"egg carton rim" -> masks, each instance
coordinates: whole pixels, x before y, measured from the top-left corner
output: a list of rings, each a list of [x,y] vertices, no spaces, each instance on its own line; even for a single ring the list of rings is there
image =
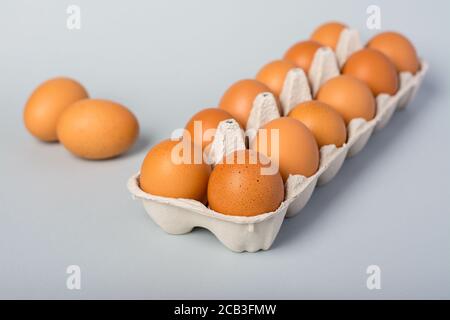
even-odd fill
[[[154,195],[146,192],[141,189],[139,185],[139,179],[140,173],[136,173],[128,179],[127,186],[133,197],[138,199],[156,201],[156,202],[190,210],[208,217],[214,218],[225,221],[240,224],[253,224],[265,221],[272,218],[277,215],[282,213],[284,209],[286,209],[293,200],[293,198],[284,200],[275,211],[265,213],[252,216],[246,216],[228,215],[220,213],[209,208],[200,202],[192,199],[178,198],[172,198]]]

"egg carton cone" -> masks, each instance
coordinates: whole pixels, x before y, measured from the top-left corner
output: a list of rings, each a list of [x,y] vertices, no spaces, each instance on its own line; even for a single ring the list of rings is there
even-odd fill
[[[348,57],[355,52],[363,48],[358,30],[355,29],[345,28],[341,33],[339,37],[338,42],[336,46],[336,58],[338,63],[339,69],[341,69]]]
[[[280,95],[280,101],[283,113],[283,115],[286,115],[298,104],[312,99],[312,94],[310,89],[309,82],[308,78],[303,69],[299,68],[294,68],[287,73]]]
[[[311,86],[312,95],[315,96],[322,85],[323,84],[330,79],[339,75],[340,71],[337,60],[336,55],[331,48],[327,47],[322,47],[317,50],[315,54],[308,73]]]
[[[228,154],[233,151],[242,150],[246,150],[245,135],[240,126],[234,119],[230,119],[220,122],[218,127],[216,131],[214,139],[210,146],[206,151],[206,158],[208,161],[208,163],[213,165],[219,162]]]
[[[281,116],[278,107],[276,100],[272,93],[264,92],[259,94],[255,97],[249,117],[247,121],[246,128],[247,131],[250,136],[250,140],[255,133],[256,135],[256,130],[263,126],[269,122]]]
[[[376,116],[370,122],[360,118],[354,119],[347,125],[348,140],[341,148],[333,145],[323,146],[320,150],[320,163],[318,171],[312,176],[290,175],[285,184],[285,199],[276,211],[248,217],[226,215],[213,211],[202,203],[194,200],[169,198],[152,195],[145,192],[139,187],[139,173],[132,176],[128,181],[127,186],[133,197],[142,201],[145,209],[154,222],[169,234],[188,234],[194,227],[201,227],[209,230],[229,249],[236,252],[253,252],[269,249],[277,236],[285,217],[292,217],[300,213],[313,194],[316,186],[324,185],[333,179],[339,171],[347,157],[354,156],[364,148],[374,131],[382,128],[388,123],[396,109],[404,108],[414,97],[428,69],[428,64],[421,60],[421,69],[414,75],[406,73],[400,73],[400,90],[393,96],[383,94],[376,97],[377,108]],[[335,72],[338,59],[329,57],[329,51],[325,49],[315,61],[316,65],[307,77],[301,69],[293,69],[287,75],[280,98],[282,105],[282,115],[286,115],[297,104],[311,99],[314,95],[312,85],[322,83]],[[232,151],[246,149],[245,135],[234,119],[221,122],[206,154],[207,160],[213,165]],[[281,116],[272,93],[261,93],[255,99],[246,128],[250,143],[255,136],[257,128]]]

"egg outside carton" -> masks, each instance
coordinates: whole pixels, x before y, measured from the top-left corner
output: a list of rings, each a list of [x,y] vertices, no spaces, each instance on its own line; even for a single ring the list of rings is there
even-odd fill
[[[128,181],[128,188],[134,199],[141,199],[145,209],[156,224],[169,234],[183,234],[191,232],[194,227],[201,227],[209,230],[229,249],[236,252],[253,252],[269,249],[276,237],[285,218],[297,215],[308,202],[316,186],[325,184],[332,180],[339,171],[347,157],[354,156],[364,148],[373,132],[386,126],[396,109],[404,109],[414,97],[428,69],[428,64],[421,60],[421,69],[414,75],[406,72],[400,73],[400,90],[393,96],[382,94],[376,97],[377,111],[375,118],[369,121],[360,118],[354,119],[348,124],[348,140],[341,148],[331,144],[320,148],[320,165],[318,171],[312,176],[290,175],[285,185],[285,199],[277,210],[251,217],[225,215],[214,211],[197,201],[188,199],[176,199],[156,196],[143,192],[139,186],[139,173],[132,176]],[[322,48],[317,51],[312,63],[308,76],[300,69],[293,69],[287,75],[280,97],[283,114],[286,114],[299,103],[310,100],[324,82],[339,74],[339,67],[351,53],[361,48],[358,33],[349,29],[341,33],[336,54],[328,48]],[[216,163],[228,153],[245,148],[245,138],[237,123],[231,119],[220,123],[208,155],[212,162]],[[274,97],[271,93],[261,93],[255,98],[246,129],[257,129],[280,116]]]

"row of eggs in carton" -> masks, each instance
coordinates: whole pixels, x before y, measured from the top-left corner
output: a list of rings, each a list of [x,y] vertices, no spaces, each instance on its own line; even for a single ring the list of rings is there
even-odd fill
[[[162,229],[171,234],[189,233],[195,227],[207,228],[227,247],[235,252],[266,250],[270,248],[279,231],[284,218],[296,215],[306,205],[316,186],[329,182],[338,172],[346,157],[353,156],[363,149],[375,129],[381,129],[386,125],[396,109],[405,107],[415,94],[427,69],[427,64],[419,60],[412,44],[401,34],[390,32],[382,33],[375,37],[363,48],[357,31],[339,23],[327,23],[316,29],[310,40],[299,42],[289,49],[282,60],[271,62],[261,69],[256,78],[238,81],[225,92],[217,108],[205,109],[193,116],[186,126],[183,138],[163,141],[151,149],[143,162],[140,173],[133,175],[128,182],[128,188],[135,199],[141,199],[147,212]],[[200,152],[200,161],[194,161],[193,150]]]

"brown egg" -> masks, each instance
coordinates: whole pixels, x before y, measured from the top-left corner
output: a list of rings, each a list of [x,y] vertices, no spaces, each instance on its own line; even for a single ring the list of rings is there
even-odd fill
[[[379,51],[386,55],[394,64],[398,72],[408,72],[415,74],[418,70],[420,65],[416,50],[410,41],[404,36],[395,32],[383,32],[372,38],[368,43],[368,47]]]
[[[207,108],[195,114],[188,122],[184,128],[189,132],[191,140],[195,143],[202,146],[204,148],[211,143],[214,137],[215,131],[221,121],[227,120],[233,118],[229,113],[224,110],[216,108]],[[195,131],[195,125],[197,121],[198,130],[200,130],[197,134]]]
[[[290,174],[309,177],[317,171],[319,166],[319,148],[312,132],[301,122],[292,118],[286,117],[282,117],[271,121],[258,130],[256,137],[252,143],[251,148],[269,157],[273,162],[279,166],[280,172],[285,182]]]
[[[305,102],[299,104],[291,110],[288,116],[302,122],[314,135],[319,147],[327,145],[337,145],[335,146],[340,147],[346,142],[347,136],[346,126],[344,121],[340,114],[334,109],[328,105],[322,102],[312,100]]]
[[[264,84],[256,80],[250,79],[246,79],[235,82],[231,87],[229,87],[222,97],[219,104],[219,108],[228,112],[239,124],[242,128],[246,128],[248,118],[252,109],[254,100],[258,94],[266,92],[271,92],[269,88]]]
[[[37,87],[30,96],[25,106],[23,117],[25,125],[29,132],[38,139],[49,142],[58,140],[56,130],[58,120],[62,112],[72,103],[82,99],[88,98],[88,94],[82,85],[73,79],[65,78],[55,78],[46,81]]]
[[[138,122],[134,115],[125,107],[117,103],[105,100],[95,99],[85,99],[74,103],[65,110],[58,121],[57,130],[58,138],[65,148],[77,156],[88,159],[104,159],[114,157],[123,153],[131,147],[137,138],[139,131],[139,127]]]
[[[323,84],[318,93],[316,99],[329,105],[339,112],[347,125],[353,118],[362,118],[368,121],[374,118],[376,111],[376,103],[370,88],[363,82],[351,76],[345,75],[341,75],[329,80]]]
[[[284,82],[288,72],[293,69],[298,67],[293,63],[286,60],[276,60],[267,64],[260,70],[256,76],[257,80],[265,84],[276,96],[280,95],[283,88]]]
[[[315,30],[311,36],[311,39],[331,48],[335,51],[342,31],[348,27],[342,23],[336,22],[330,22],[321,25]]]
[[[343,74],[351,75],[365,82],[370,88],[373,94],[376,96],[382,93],[393,95],[398,91],[399,85],[398,75],[395,67],[391,60],[382,53],[376,50],[370,49],[362,49],[352,54],[346,62],[343,68]]]
[[[208,200],[210,208],[217,212],[228,215],[243,216],[253,216],[274,211],[279,207],[284,198],[284,186],[282,178],[277,170],[272,173],[268,172],[264,172],[264,168],[270,167],[270,160],[263,156],[252,150],[239,150],[227,156],[225,161],[216,165],[210,177],[208,185]]]
[[[299,42],[293,45],[284,55],[284,59],[292,62],[298,67],[303,69],[307,73],[308,73],[316,52],[322,45],[315,41],[307,40],[309,41],[305,41]]]
[[[140,186],[143,191],[154,195],[172,198],[178,198],[193,199],[201,202],[206,203],[207,188],[211,167],[202,160],[200,147],[187,140],[183,142],[180,141],[164,140],[152,148],[147,154],[141,167],[140,178]],[[200,155],[196,162],[195,154]]]

